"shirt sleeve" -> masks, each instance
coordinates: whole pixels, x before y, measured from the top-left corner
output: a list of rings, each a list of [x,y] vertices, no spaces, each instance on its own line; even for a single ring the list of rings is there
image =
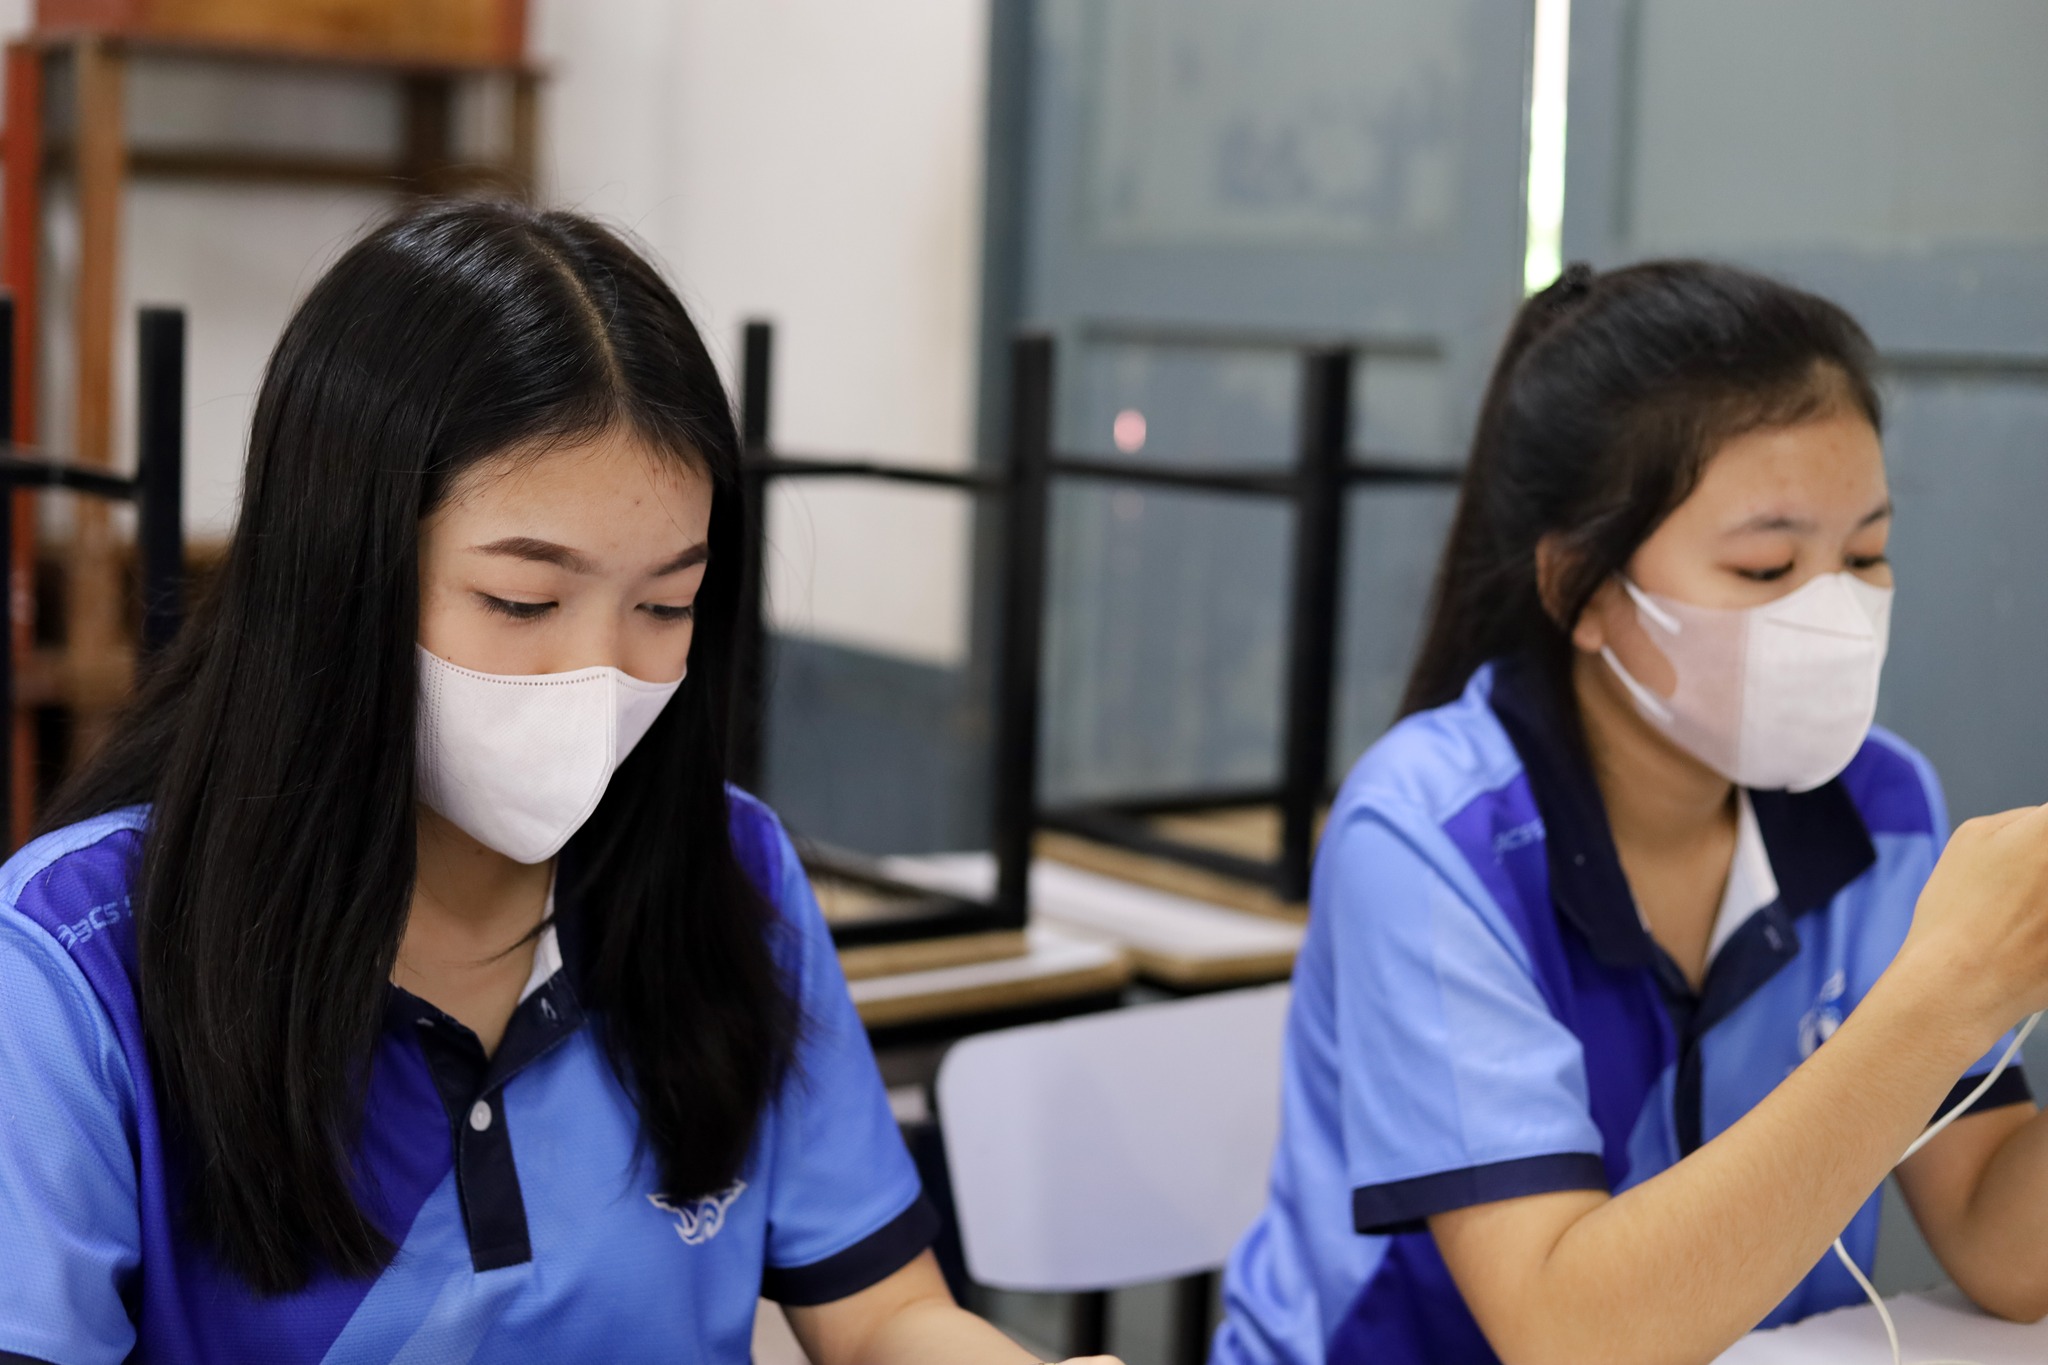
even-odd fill
[[[132,1081],[111,1027],[76,967],[48,935],[0,910],[0,1132],[0,1244],[7,1248],[5,1273],[0,1275],[0,1360],[12,1355],[70,1365],[112,1365],[126,1359],[137,1338],[122,1298],[141,1261],[137,1177],[128,1134],[132,1126]]]
[[[867,1288],[900,1269],[932,1244],[939,1226],[890,1109],[874,1055],[848,992],[826,924],[795,851],[778,831],[781,864],[778,907],[801,938],[797,954],[803,1033],[794,1066],[776,1106],[764,1296],[788,1305],[829,1303]]]
[[[1332,916],[1343,1141],[1356,1230],[1373,1235],[1415,1229],[1430,1215],[1478,1203],[1567,1189],[1607,1189],[1600,1133],[1591,1115],[1582,1047],[1547,1008],[1519,942],[1498,912],[1488,914],[1388,825],[1369,815],[1352,818],[1328,836],[1318,872],[1318,913]]]

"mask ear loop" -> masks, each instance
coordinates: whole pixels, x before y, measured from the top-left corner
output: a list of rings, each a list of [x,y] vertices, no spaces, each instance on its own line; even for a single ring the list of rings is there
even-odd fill
[[[1673,719],[1673,713],[1663,699],[1634,677],[1622,664],[1610,646],[1603,645],[1599,654],[1642,709],[1661,724],[1670,724]],[[1618,580],[1634,602],[1640,615],[1645,616],[1668,634],[1675,636],[1682,633],[1682,623],[1659,606],[1624,574]]]
[[[1898,1166],[1903,1164],[1983,1097],[2009,1066],[2023,1043],[2043,1017],[2037,1012],[2023,1024],[1993,1067],[1969,1094],[1936,1120],[1913,1141],[1899,1159]],[[1888,1338],[1893,1365],[1903,1365],[1901,1347],[1895,1324],[1882,1298],[1849,1254],[1840,1237],[1833,1242],[1833,1251],[1877,1311]],[[1973,1362],[1946,1359],[1923,1362],[1919,1365],[1977,1365]]]

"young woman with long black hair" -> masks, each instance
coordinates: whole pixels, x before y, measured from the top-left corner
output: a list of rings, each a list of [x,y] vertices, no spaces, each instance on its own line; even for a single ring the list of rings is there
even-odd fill
[[[1233,1256],[1217,1361],[1442,1365],[1466,1362],[1707,1362],[1752,1328],[1859,1301],[1863,1292],[1830,1243],[1868,1271],[1876,1242],[1879,1185],[1939,1109],[1972,1107],[1898,1169],[1908,1203],[1947,1270],[1986,1309],[2032,1319],[2048,1308],[2048,1133],[2016,1068],[1974,1093],[2007,1051],[2000,1034],[2048,1003],[2048,812],[2014,812],[1949,831],[1935,775],[1904,742],[1871,726],[1891,611],[1888,494],[1869,341],[1846,313],[1816,297],[1732,268],[1673,261],[1597,274],[1577,266],[1523,307],[1491,378],[1403,720],[1360,760],[1339,794],[1320,848],[1288,1035],[1283,1126],[1268,1209]]]
[[[0,1360],[173,1362],[746,1360],[757,1295],[777,1298],[818,1363],[1028,1361],[1013,1343],[953,1305],[927,1248],[936,1222],[902,1146],[806,878],[771,813],[723,780],[729,651],[737,601],[739,446],[725,393],[687,312],[651,267],[615,235],[570,214],[446,204],[409,211],[350,249],[305,298],[276,349],[257,401],[240,517],[217,584],[133,708],[0,880]]]

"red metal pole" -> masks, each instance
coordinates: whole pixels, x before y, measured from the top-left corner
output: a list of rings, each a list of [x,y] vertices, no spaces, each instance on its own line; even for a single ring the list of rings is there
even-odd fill
[[[0,282],[13,296],[14,346],[13,441],[27,446],[35,441],[39,302],[38,264],[41,230],[42,94],[43,81],[42,50],[33,43],[18,41],[6,44],[4,125],[0,131],[0,268]],[[12,499],[12,560],[7,573],[8,618],[17,668],[31,657],[34,641],[35,502],[33,493],[17,489]],[[18,705],[7,721],[12,727],[12,772],[6,776],[11,788],[12,829],[4,831],[9,849],[24,843],[34,823],[36,754],[31,713]]]

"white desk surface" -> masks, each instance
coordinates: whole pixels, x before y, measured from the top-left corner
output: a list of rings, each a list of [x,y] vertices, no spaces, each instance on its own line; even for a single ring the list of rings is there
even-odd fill
[[[1110,877],[1039,857],[1031,869],[1031,908],[1035,922],[1052,922],[1067,930],[1113,942],[1135,953],[1198,964],[1270,960],[1283,977],[1304,936],[1301,926]],[[995,882],[995,860],[985,852],[886,858],[882,863],[888,875],[931,890],[976,898],[991,895]]]
[[[1992,1317],[1978,1309],[1953,1287],[1920,1294],[1907,1294],[1886,1300],[1899,1334],[1902,1357],[1906,1365],[1936,1360],[1959,1360],[1981,1365],[2039,1365],[2048,1359],[2048,1324],[2020,1325]],[[1716,1365],[1891,1365],[1890,1349],[1880,1320],[1873,1307],[1866,1304],[1821,1314],[1791,1326],[1753,1334],[1720,1357]]]

